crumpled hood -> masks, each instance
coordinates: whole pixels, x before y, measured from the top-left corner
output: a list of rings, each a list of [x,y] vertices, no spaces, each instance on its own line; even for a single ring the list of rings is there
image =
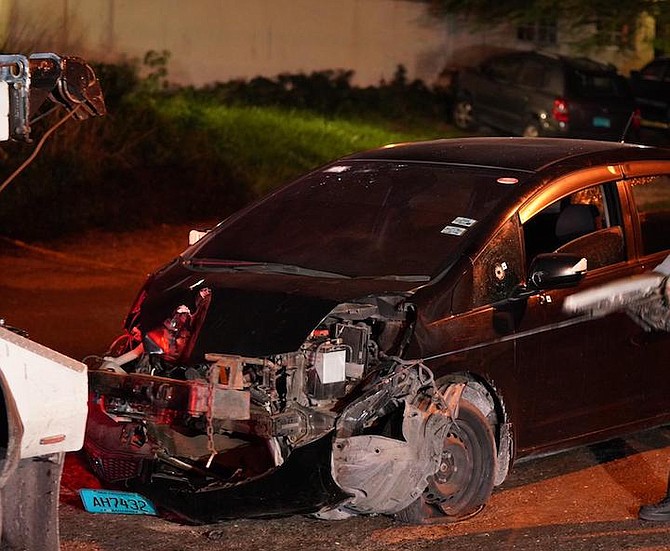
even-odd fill
[[[137,325],[143,333],[160,326],[182,303],[194,311],[198,293],[203,287],[211,290],[211,300],[191,355],[191,361],[199,361],[207,353],[216,353],[260,357],[297,350],[315,327],[338,303],[349,301],[358,301],[367,296],[408,294],[418,284],[414,282],[372,279],[345,279],[319,278],[281,274],[240,272],[230,273],[188,268],[176,261],[150,277],[139,295],[143,297],[137,316],[131,311],[126,325]]]

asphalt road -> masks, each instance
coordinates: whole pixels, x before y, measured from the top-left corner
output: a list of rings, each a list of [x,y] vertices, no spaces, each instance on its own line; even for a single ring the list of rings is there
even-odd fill
[[[670,549],[670,524],[645,523],[636,518],[640,504],[658,500],[664,494],[670,463],[670,428],[662,428],[516,465],[507,481],[497,489],[481,515],[457,524],[405,527],[386,517],[366,517],[337,522],[322,521],[296,516],[281,519],[232,521],[206,526],[187,526],[163,518],[89,514],[82,510],[76,491],[81,487],[94,487],[98,482],[89,474],[76,453],[67,458],[61,493],[61,541],[63,550],[216,550],[333,549],[400,550],[547,549],[602,550],[623,549],[650,550]],[[185,245],[186,228],[166,228],[126,235],[97,234],[38,248],[0,241],[0,312],[8,322],[27,329],[35,340],[76,358],[101,353],[120,329],[121,321],[146,273],[177,253]]]

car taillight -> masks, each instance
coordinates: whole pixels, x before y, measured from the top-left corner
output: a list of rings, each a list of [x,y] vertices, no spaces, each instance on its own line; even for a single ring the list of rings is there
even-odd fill
[[[559,97],[554,100],[553,105],[552,112],[552,116],[557,122],[562,123],[569,123],[569,112],[568,105],[567,101]]]

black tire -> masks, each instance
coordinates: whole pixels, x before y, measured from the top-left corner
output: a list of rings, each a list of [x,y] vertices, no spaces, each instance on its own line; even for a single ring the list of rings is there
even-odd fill
[[[476,129],[477,125],[474,108],[471,100],[466,97],[459,97],[455,103],[452,112],[452,118],[455,126],[461,130],[472,131]]]
[[[463,398],[460,403],[458,419],[444,440],[442,462],[438,471],[428,479],[428,485],[420,498],[406,508],[396,513],[396,518],[402,522],[414,524],[441,522],[453,522],[471,517],[480,511],[490,496],[494,485],[496,448],[492,430],[487,420],[476,406]]]

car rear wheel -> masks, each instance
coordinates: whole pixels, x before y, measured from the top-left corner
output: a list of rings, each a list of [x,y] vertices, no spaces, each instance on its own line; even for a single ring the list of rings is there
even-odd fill
[[[477,407],[467,400],[461,399],[458,417],[444,438],[441,462],[437,471],[428,480],[428,485],[421,496],[408,507],[396,513],[396,518],[402,522],[413,523],[453,522],[467,518],[481,511],[493,490],[495,471],[495,442],[491,427]]]
[[[459,98],[456,102],[453,109],[453,121],[456,127],[462,130],[473,130],[477,127],[473,106],[471,100],[468,98]]]

